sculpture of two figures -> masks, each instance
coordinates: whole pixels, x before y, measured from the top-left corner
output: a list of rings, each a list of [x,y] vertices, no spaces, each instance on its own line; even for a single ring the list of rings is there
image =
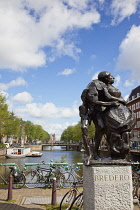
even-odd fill
[[[103,71],[98,74],[98,80],[93,80],[88,84],[87,88],[83,90],[81,97],[83,104],[79,108],[80,115],[81,119],[81,123],[82,135],[84,145],[87,156],[85,163],[86,165],[90,165],[90,161],[94,159],[95,160],[100,160],[98,152],[101,140],[103,135],[105,134],[108,145],[108,149],[110,153],[110,157],[113,159],[124,159],[126,155],[129,151],[129,143],[131,132],[135,125],[135,118],[133,114],[130,109],[126,107],[126,102],[122,97],[120,91],[112,85],[114,82],[114,77],[108,71]],[[95,126],[95,133],[94,142],[95,144],[93,150],[89,143],[88,130],[92,120]]]

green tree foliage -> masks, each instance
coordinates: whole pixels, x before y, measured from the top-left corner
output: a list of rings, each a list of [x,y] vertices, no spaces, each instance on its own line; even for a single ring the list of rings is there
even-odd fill
[[[81,124],[81,122],[79,122],[74,126],[70,126],[66,128],[68,129],[65,129],[61,135],[60,141],[70,142],[71,141],[78,141],[82,139]],[[89,132],[88,130],[89,134],[89,137],[92,138],[94,137],[95,133],[95,127],[93,123],[92,122],[89,128]]]
[[[11,118],[10,113],[8,110],[8,106],[5,101],[6,100],[4,96],[1,94],[0,95],[0,140],[3,135],[4,134],[5,134],[7,130],[8,124],[10,124],[10,116]]]
[[[45,140],[48,141],[50,137],[50,135],[44,130],[43,129],[40,125],[36,125],[34,126],[35,132],[35,139]]]
[[[23,136],[27,136],[27,139],[30,141],[37,139],[42,140],[48,141],[50,137],[49,133],[43,129],[40,125],[34,125],[32,122],[28,121],[24,121],[20,118],[16,117],[14,113],[9,111],[8,110],[8,106],[6,103],[6,98],[0,92],[0,141],[1,143],[1,138],[6,135],[7,136],[19,137]]]
[[[24,121],[25,130],[26,136],[27,134],[27,138],[29,141],[33,141],[31,140],[35,139],[35,129],[34,124],[30,121],[26,121],[25,123]]]
[[[12,135],[16,137],[19,136],[20,127],[20,123],[19,118],[16,117],[13,112],[10,113],[9,111],[9,115],[5,129],[5,135],[9,136]]]

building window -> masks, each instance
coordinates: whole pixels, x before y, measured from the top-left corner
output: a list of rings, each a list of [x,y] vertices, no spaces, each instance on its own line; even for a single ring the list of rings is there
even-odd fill
[[[136,108],[134,103],[134,105],[134,111]]]
[[[140,128],[140,121],[137,121],[137,128]]]
[[[139,91],[137,94],[137,97],[139,97],[140,95]]]

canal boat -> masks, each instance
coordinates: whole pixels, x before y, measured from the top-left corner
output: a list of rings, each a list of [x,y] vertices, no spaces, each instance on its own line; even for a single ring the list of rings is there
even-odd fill
[[[61,149],[66,149],[66,146],[61,146]]]
[[[6,151],[6,156],[5,154],[6,158],[16,159],[14,158],[22,158],[26,157],[27,154],[29,154],[31,149],[29,148],[21,147],[17,147],[19,148],[8,148]]]
[[[37,151],[33,151],[29,153],[25,156],[28,157],[40,157],[44,154],[42,153]]]

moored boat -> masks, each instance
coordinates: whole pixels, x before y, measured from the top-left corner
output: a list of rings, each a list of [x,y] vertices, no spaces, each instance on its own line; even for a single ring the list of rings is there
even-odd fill
[[[21,147],[17,148],[8,148],[6,151],[6,156],[5,154],[6,158],[12,158],[10,159],[18,158],[22,158],[26,157],[27,154],[31,152],[29,151],[32,149],[28,148]]]
[[[66,146],[61,146],[61,149],[66,149]]]
[[[28,157],[40,157],[44,154],[42,153],[37,151],[33,151],[29,153],[25,156]]]

